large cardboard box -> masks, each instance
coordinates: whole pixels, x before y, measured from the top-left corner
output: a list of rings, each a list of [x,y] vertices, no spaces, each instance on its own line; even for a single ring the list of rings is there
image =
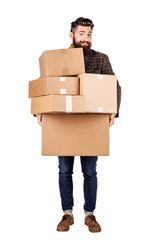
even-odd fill
[[[57,112],[70,113],[80,113],[84,112],[85,101],[84,96],[80,96],[62,95],[46,95],[48,96],[43,96],[39,97],[31,98],[31,112],[32,114]]]
[[[66,76],[77,75],[83,73],[85,73],[84,59],[83,50],[82,48],[74,48],[70,49],[50,50],[43,52],[39,59],[40,68],[40,72],[41,76]]]
[[[111,75],[93,74],[89,74],[85,73],[87,74],[81,74],[79,75],[80,79],[80,95],[85,96],[85,112],[89,112],[98,113],[98,112],[105,113],[117,113],[117,80],[115,75]]]
[[[29,81],[29,98],[46,95],[53,94],[55,95],[60,94],[75,95],[79,95],[79,78],[77,77],[42,77],[40,78],[35,80]]]
[[[104,114],[67,114],[61,115],[57,114],[42,114],[42,155],[65,156],[105,156],[109,155],[109,119],[108,115]]]

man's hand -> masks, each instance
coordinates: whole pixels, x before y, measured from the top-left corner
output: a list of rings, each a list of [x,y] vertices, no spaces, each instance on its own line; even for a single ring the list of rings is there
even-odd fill
[[[42,114],[37,114],[38,122],[39,125],[42,126]]]
[[[113,125],[114,123],[115,118],[115,114],[110,114],[109,117],[109,127]]]

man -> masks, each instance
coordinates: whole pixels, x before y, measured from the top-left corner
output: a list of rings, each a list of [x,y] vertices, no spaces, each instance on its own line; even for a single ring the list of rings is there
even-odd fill
[[[83,48],[85,65],[85,73],[108,74],[114,74],[110,63],[107,55],[99,52],[94,51],[91,47],[92,39],[92,31],[94,26],[93,22],[89,19],[83,18],[82,17],[71,23],[71,30],[69,35],[72,40],[71,48]],[[96,168],[98,156],[80,156],[83,175],[84,177],[84,197],[85,201],[84,205],[85,219],[85,223],[88,227],[89,231],[94,232],[100,232],[101,228],[94,215],[93,214],[96,206],[97,186],[97,175]],[[74,223],[74,219],[72,213],[74,203],[73,198],[73,187],[72,176],[73,172],[74,156],[59,156],[59,185],[62,207],[64,214],[60,222],[57,227],[57,231],[68,231],[70,226]],[[109,119],[109,126],[114,124],[115,117],[119,117],[119,109],[121,97],[121,88],[117,80],[117,114],[110,114]],[[42,125],[41,116],[39,114],[38,119],[39,124]]]

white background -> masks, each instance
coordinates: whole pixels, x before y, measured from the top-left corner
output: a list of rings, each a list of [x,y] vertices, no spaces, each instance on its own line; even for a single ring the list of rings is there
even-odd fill
[[[149,1],[145,0],[133,1],[126,0],[96,1],[57,1],[51,0],[40,1],[7,0],[0,4],[1,37],[0,52],[0,71],[1,81],[0,104],[1,108],[0,127],[1,144],[0,157],[0,240],[13,239],[39,239],[74,239],[78,236],[86,240],[101,239],[116,240],[149,239],[160,240],[160,235],[160,153],[159,138],[160,134],[159,121],[160,117],[159,110],[159,78],[160,52],[159,21],[160,23],[158,0]],[[83,201],[83,180],[79,158],[75,158],[74,175],[74,192],[75,202],[74,211],[75,223],[67,233],[60,233],[56,231],[56,227],[62,216],[58,185],[58,164],[57,157],[47,157],[41,156],[41,128],[37,123],[37,119],[30,114],[30,99],[28,99],[28,82],[39,77],[39,65],[38,58],[44,50],[68,48],[71,42],[69,37],[70,23],[80,16],[91,18],[95,25],[93,32],[93,49],[108,54],[114,71],[117,76],[122,88],[122,101],[120,111],[120,117],[110,129],[110,157],[99,157],[98,166],[98,191],[97,206],[95,214],[102,228],[102,232],[97,234],[90,233],[84,224]]]

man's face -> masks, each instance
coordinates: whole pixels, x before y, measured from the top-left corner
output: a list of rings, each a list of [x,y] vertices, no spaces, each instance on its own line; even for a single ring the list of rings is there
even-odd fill
[[[71,33],[72,43],[73,44],[75,48],[79,48],[82,47],[84,51],[84,54],[88,54],[91,50],[90,47],[91,49],[92,34],[91,27],[83,26],[78,26],[75,31],[74,33]]]

